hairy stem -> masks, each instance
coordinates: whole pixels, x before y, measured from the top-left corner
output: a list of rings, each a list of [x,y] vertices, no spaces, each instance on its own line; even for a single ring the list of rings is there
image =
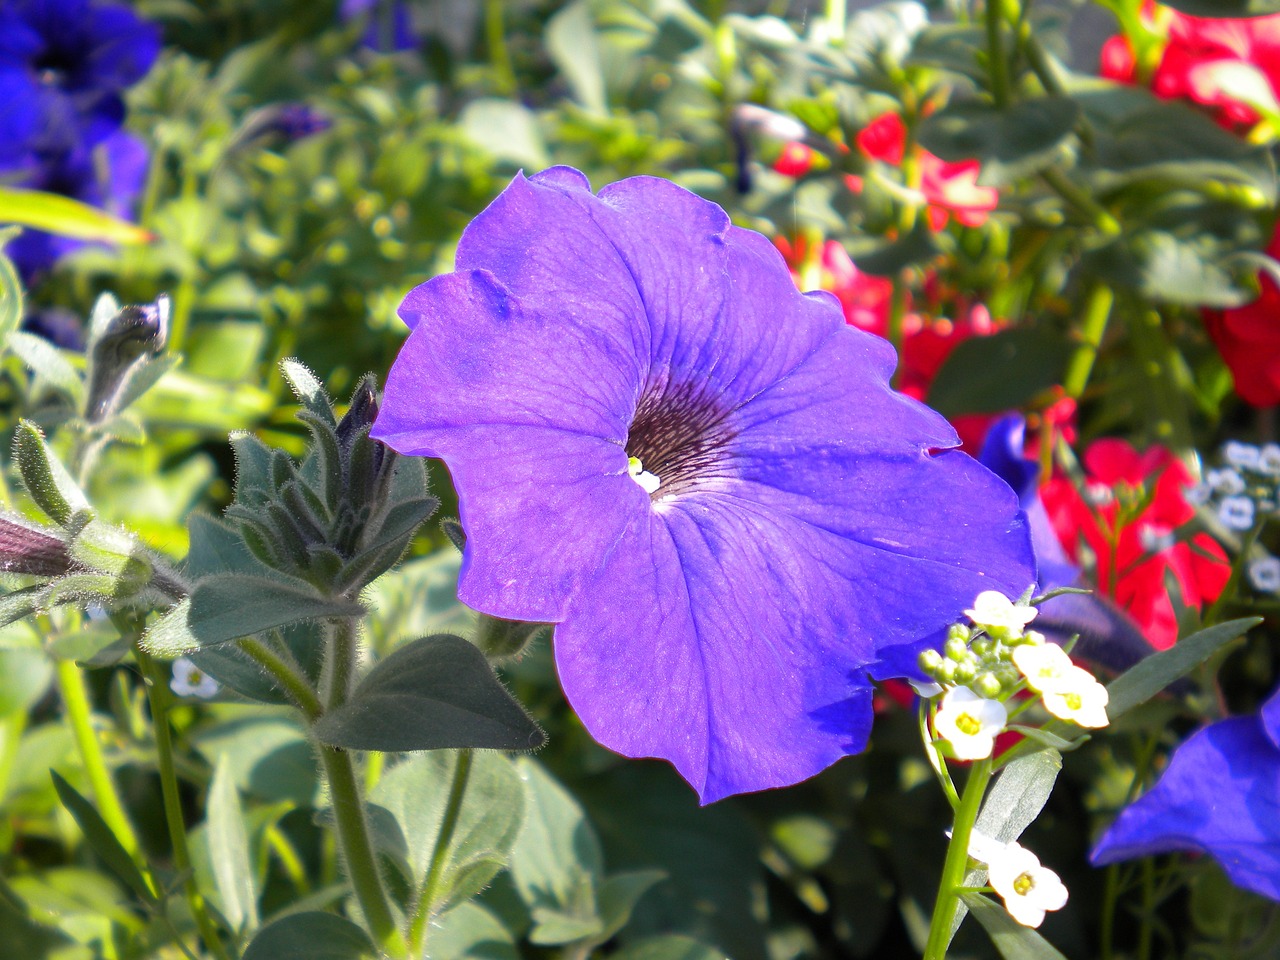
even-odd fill
[[[458,752],[454,773],[440,828],[409,931],[411,956],[422,956],[433,903],[448,857],[454,834],[458,824],[473,760],[473,752],[467,748]]]
[[[349,879],[370,931],[383,952],[393,957],[407,957],[407,946],[392,911],[379,870],[352,755],[343,749],[320,744],[319,751],[329,789],[339,848]],[[348,617],[334,620],[329,640],[329,672],[326,709],[333,710],[347,700],[356,661],[356,621]]]

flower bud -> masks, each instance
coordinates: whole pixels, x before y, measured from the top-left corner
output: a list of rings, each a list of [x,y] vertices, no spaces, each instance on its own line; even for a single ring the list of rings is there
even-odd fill
[[[976,677],[970,685],[973,690],[981,696],[988,699],[994,699],[1000,696],[1004,689],[1003,685],[995,674],[988,672],[983,672]]]
[[[945,655],[953,660],[960,661],[970,657],[967,641],[957,636],[949,636],[944,646]]]
[[[918,665],[922,672],[930,676],[936,676],[936,673],[943,661],[941,654],[935,650],[930,648],[922,651],[918,657]]]

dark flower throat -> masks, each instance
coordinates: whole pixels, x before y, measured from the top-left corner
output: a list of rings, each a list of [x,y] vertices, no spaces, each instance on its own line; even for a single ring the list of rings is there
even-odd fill
[[[626,443],[627,455],[640,460],[644,470],[659,477],[660,485],[651,496],[654,500],[689,491],[699,482],[729,475],[728,467],[732,457],[729,446],[736,433],[728,422],[728,410],[711,395],[705,385],[674,382],[666,379],[646,384],[634,415]]]

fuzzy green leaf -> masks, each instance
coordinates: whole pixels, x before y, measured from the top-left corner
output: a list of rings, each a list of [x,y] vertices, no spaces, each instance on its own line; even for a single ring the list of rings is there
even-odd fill
[[[243,955],[243,960],[357,960],[374,957],[377,953],[367,934],[359,927],[350,921],[332,914],[309,911],[287,915],[263,927],[249,944]]]
[[[69,783],[54,770],[49,770],[60,801],[80,827],[89,845],[115,875],[123,881],[146,902],[154,904],[155,898],[147,882],[139,869],[116,836],[92,804],[75,790]]]
[[[545,734],[509,694],[479,650],[464,639],[446,634],[418,639],[392,652],[366,675],[346,703],[321,717],[313,731],[321,742],[342,748],[391,752],[460,748],[511,750],[535,750],[545,742]]]

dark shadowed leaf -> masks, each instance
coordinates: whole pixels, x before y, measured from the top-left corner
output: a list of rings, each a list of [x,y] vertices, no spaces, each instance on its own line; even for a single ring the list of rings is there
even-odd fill
[[[1165,0],[1166,5],[1188,15],[1207,18],[1221,19],[1257,17],[1280,13],[1280,0]]]
[[[970,893],[961,895],[963,902],[985,929],[1003,960],[1066,960],[1066,958],[1034,930],[1019,923],[1001,907],[983,895]]]
[[[457,748],[512,750],[533,750],[545,743],[545,735],[502,685],[480,651],[462,638],[443,635],[419,639],[399,648],[369,671],[346,704],[325,715],[314,727],[314,733],[322,742],[344,748],[392,752]]]
[[[1056,331],[1039,327],[1024,327],[1002,331],[988,337],[974,337],[959,344],[947,359],[930,388],[927,402],[945,415],[976,414],[993,414],[1024,407],[1032,398],[1062,381],[1072,342]]]
[[[1262,621],[1261,617],[1248,617],[1229,621],[1200,631],[1180,641],[1173,647],[1147,657],[1108,685],[1109,701],[1107,711],[1112,721],[1154,696],[1201,664],[1221,647],[1244,634]]]
[[[352,922],[332,914],[316,912],[303,912],[288,915],[263,927],[249,944],[243,955],[243,960],[356,960],[377,955],[367,934]]]
[[[919,131],[920,145],[950,163],[977,158],[982,164],[981,184],[1000,185],[1031,174],[1051,164],[1062,152],[1080,115],[1080,108],[1069,96],[1046,96],[1023,101],[1002,110],[988,104],[976,102],[953,103],[922,122]]]
[[[138,867],[96,809],[63,778],[55,771],[49,770],[60,801],[80,827],[89,845],[115,875],[122,880],[145,902],[154,903],[155,899],[149,886]]]

